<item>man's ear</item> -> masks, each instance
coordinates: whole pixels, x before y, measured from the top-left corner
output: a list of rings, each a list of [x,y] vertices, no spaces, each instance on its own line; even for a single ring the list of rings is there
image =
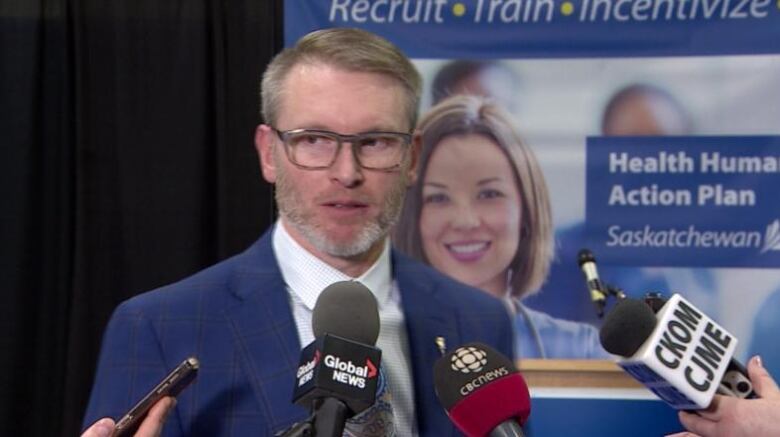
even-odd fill
[[[269,125],[261,124],[257,126],[254,139],[256,149],[262,174],[265,180],[270,183],[275,183],[277,174],[274,157],[274,152],[276,141],[276,135],[273,129]]]
[[[416,130],[413,135],[409,151],[410,155],[409,168],[407,169],[408,175],[407,173],[408,186],[413,185],[417,180],[418,173],[417,168],[422,148],[422,135]]]

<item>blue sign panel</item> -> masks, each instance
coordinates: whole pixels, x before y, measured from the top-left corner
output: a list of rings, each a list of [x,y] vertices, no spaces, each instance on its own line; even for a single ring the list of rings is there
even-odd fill
[[[587,138],[586,216],[589,244],[602,260],[616,264],[657,266],[780,267],[780,204],[776,195],[780,182],[780,136],[692,136],[687,137],[591,137]]]
[[[780,40],[776,37],[780,19],[780,4],[774,0],[317,0],[286,0],[285,5],[285,41],[288,46],[308,32],[324,27],[359,27],[379,34],[394,42],[412,58],[529,58],[706,55],[775,53],[780,51]]]

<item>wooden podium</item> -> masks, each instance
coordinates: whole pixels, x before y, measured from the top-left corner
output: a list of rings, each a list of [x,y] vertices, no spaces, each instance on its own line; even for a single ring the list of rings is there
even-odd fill
[[[640,384],[632,378],[613,362],[605,360],[568,360],[546,359],[523,359],[516,362],[517,366],[530,388],[552,387],[559,388],[588,387],[611,388],[643,388]]]

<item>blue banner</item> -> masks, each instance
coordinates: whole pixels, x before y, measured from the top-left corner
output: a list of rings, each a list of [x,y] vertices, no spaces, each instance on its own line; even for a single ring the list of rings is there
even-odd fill
[[[312,30],[333,27],[360,27],[388,38],[410,56],[423,77],[421,114],[449,95],[457,93],[483,95],[509,112],[518,135],[539,161],[551,206],[555,256],[544,284],[536,294],[522,297],[522,305],[557,320],[600,326],[576,259],[583,247],[595,252],[602,280],[637,298],[649,291],[681,294],[740,338],[737,354],[742,361],[752,354],[770,355],[780,324],[780,207],[774,192],[780,179],[780,36],[780,0],[286,0],[285,5],[285,39],[288,46]],[[517,328],[520,337],[528,334],[531,323],[518,317]],[[780,375],[780,357],[765,361]]]
[[[685,137],[590,137],[587,141],[587,177],[586,220],[589,246],[598,252],[602,261],[615,264],[655,266],[776,267],[780,266],[780,204],[777,200],[777,188],[780,184],[780,136],[735,136],[721,137],[689,136]]]
[[[780,39],[776,37],[780,23],[780,3],[774,0],[434,0],[286,0],[285,5],[285,42],[289,45],[308,32],[325,27],[360,27],[384,36],[399,45],[411,58],[549,58],[755,54],[780,52]]]

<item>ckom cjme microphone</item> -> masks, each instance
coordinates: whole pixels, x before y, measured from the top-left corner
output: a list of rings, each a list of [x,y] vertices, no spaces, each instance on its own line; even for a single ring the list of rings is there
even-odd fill
[[[524,435],[521,427],[530,414],[530,396],[526,383],[510,359],[488,346],[481,343],[468,343],[447,354],[438,360],[434,366],[434,384],[437,396],[451,420],[467,437],[519,437]]]
[[[294,403],[310,408],[314,416],[314,432],[317,437],[341,437],[347,419],[367,409],[375,402],[381,356],[381,350],[373,346],[377,339],[380,326],[376,300],[371,292],[359,282],[343,281],[332,284],[322,291],[314,307],[312,321],[315,340],[302,351],[293,398]]]
[[[634,299],[625,299],[619,302],[607,316],[600,332],[601,345],[609,352],[623,357],[616,362],[628,373],[672,407],[679,410],[691,410],[707,408],[716,392],[741,398],[756,397],[744,367],[732,358],[737,344],[735,337],[678,294],[674,294],[655,314],[647,303]]]

